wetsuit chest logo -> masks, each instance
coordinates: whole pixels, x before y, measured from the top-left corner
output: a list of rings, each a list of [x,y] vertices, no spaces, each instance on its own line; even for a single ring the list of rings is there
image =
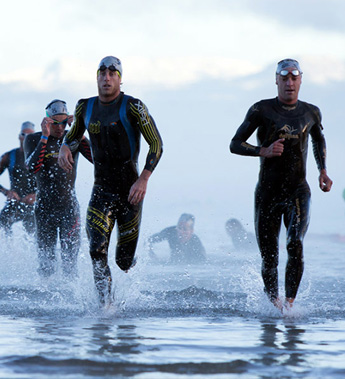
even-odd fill
[[[292,139],[298,139],[299,137],[299,135],[295,133],[298,131],[298,130],[287,124],[286,124],[278,131],[279,133],[279,138]]]
[[[53,158],[57,159],[59,155],[59,152],[49,152],[51,153],[47,153],[45,156],[45,158],[50,159],[48,158]]]
[[[95,134],[99,134],[100,133],[100,129],[101,123],[102,122],[98,121],[95,123],[90,123],[88,129],[89,133]]]

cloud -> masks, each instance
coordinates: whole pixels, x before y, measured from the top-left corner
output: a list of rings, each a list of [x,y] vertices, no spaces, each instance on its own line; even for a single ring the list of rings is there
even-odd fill
[[[133,86],[146,87],[152,86],[162,88],[177,88],[201,80],[203,78],[224,79],[226,80],[244,76],[255,73],[261,70],[261,66],[245,60],[220,57],[169,57],[151,58],[139,56],[127,56],[122,61],[124,69],[124,81]],[[37,67],[23,68],[12,71],[10,74],[0,75],[0,82],[8,84],[18,82],[25,84],[35,89],[44,91],[54,87],[63,87],[71,83],[76,87],[94,84],[96,79],[96,67],[93,63],[72,59],[67,60],[56,60],[50,63],[42,70]]]
[[[305,73],[309,78],[314,83],[322,85],[326,85],[331,82],[345,82],[345,61],[337,59],[333,57],[314,55],[316,56],[308,56],[302,57],[301,62],[307,69]],[[304,72],[306,70],[303,68]]]
[[[267,70],[274,71],[275,62],[265,64],[244,59],[238,59],[221,56],[192,57],[176,56],[172,57],[166,56],[155,58],[128,55],[122,59],[123,67],[123,84],[140,91],[184,88],[191,84],[206,80],[237,80],[242,81],[242,88],[249,90],[262,84],[258,76],[254,76]],[[54,60],[42,69],[38,67],[25,67],[14,70],[8,74],[0,74],[0,83],[15,86],[24,90],[32,89],[39,91],[49,91],[69,88],[71,92],[83,92],[90,96],[96,91],[96,62],[92,62],[73,58],[68,60],[60,59]],[[341,82],[345,80],[345,60],[322,55],[303,55],[300,57],[292,56],[299,59],[306,77],[313,82],[324,86],[329,82]]]
[[[310,27],[318,31],[336,32],[345,33],[345,26],[343,18],[345,10],[345,3],[341,0],[289,0],[289,2],[281,2],[273,0],[264,0],[260,1],[252,0],[241,0],[241,8],[253,13],[268,18],[273,19],[283,25],[295,28]]]
[[[125,73],[124,80],[131,85],[177,88],[205,77],[226,80],[254,73],[286,56],[297,57],[315,55],[321,55],[336,59],[345,59],[345,50],[338,47],[345,45],[345,35],[340,27],[334,26],[345,8],[341,1],[331,0],[327,3],[316,0],[292,1],[287,4],[266,0],[261,1],[251,0],[236,1],[224,0],[215,0],[211,3],[205,0],[178,0],[171,2],[152,0],[143,1],[105,0],[101,5],[90,0],[76,0],[72,2],[65,0],[44,2],[35,0],[29,3],[19,0],[19,4],[6,2],[4,19],[0,26],[0,33],[6,36],[2,42],[2,55],[7,58],[0,61],[0,82],[5,83],[15,82],[44,90],[52,86],[66,86],[70,81],[82,88],[94,84],[95,68],[102,56],[113,54],[123,59]],[[316,27],[319,22],[326,27]],[[30,28],[26,25],[30,18]],[[15,12],[18,7],[22,12]]]

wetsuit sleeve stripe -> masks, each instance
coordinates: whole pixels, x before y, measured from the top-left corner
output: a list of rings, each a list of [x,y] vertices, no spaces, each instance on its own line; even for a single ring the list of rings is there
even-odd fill
[[[44,156],[46,149],[46,144],[42,144],[40,152],[38,158],[37,162],[34,167],[34,172],[35,174],[39,171],[42,166],[44,160]]]
[[[79,149],[83,156],[92,163],[93,163],[93,160],[90,146],[89,141],[85,138],[84,137],[81,141]]]
[[[136,104],[131,103],[129,108],[132,115],[137,119],[140,131],[149,145],[149,150],[146,161],[145,170],[153,171],[160,159],[163,150],[162,141],[160,135],[153,119],[149,114],[147,109],[145,105],[138,101],[138,103]]]
[[[85,102],[81,101],[77,103],[76,109],[74,115],[74,121],[71,128],[67,133],[64,139],[64,144],[65,142],[68,146],[69,145],[73,142],[77,142],[78,146],[81,140],[86,128],[84,122],[84,121],[82,116],[84,107],[84,103]]]
[[[44,160],[44,156],[46,152],[46,143],[44,143],[39,139],[40,135],[35,134],[32,136],[27,136],[24,142],[24,151],[26,159],[25,163],[29,171],[36,173],[40,170],[43,164]]]
[[[160,149],[160,137],[157,129],[152,119],[149,115],[146,109],[141,113],[137,110],[133,104],[130,105],[132,114],[135,116],[139,123],[140,129],[144,137],[150,145],[150,150],[155,153],[158,153]]]

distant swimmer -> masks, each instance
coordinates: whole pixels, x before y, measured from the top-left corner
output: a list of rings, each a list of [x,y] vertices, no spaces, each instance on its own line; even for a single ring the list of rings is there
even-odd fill
[[[298,100],[298,96],[302,78],[302,73],[299,63],[293,59],[284,59],[278,63],[276,71],[276,81],[279,97],[258,102],[249,109],[244,121],[237,131],[230,144],[230,149],[232,153],[249,156],[259,156],[261,161],[260,173],[255,195],[255,225],[257,238],[262,257],[262,275],[266,292],[269,298],[277,307],[281,308],[283,303],[288,307],[292,305],[296,297],[304,269],[303,255],[303,240],[309,224],[310,196],[310,190],[306,178],[306,167],[308,147],[308,136],[312,138],[313,150],[319,173],[319,186],[322,191],[327,192],[331,190],[332,180],[328,177],[326,169],[326,144],[322,130],[320,110],[314,105]],[[278,275],[279,235],[282,219],[287,231],[287,247],[288,257],[285,280],[285,302],[280,300],[278,292]],[[246,141],[257,130],[258,147],[251,145]]]
[[[236,251],[243,251],[252,250],[257,248],[257,243],[254,234],[246,231],[246,230],[239,220],[235,218],[227,220],[225,227],[227,233],[230,237]]]
[[[10,184],[10,190],[0,185],[0,192],[6,196],[6,202],[4,207],[0,213],[0,227],[4,229],[6,234],[10,235],[12,230],[12,225],[16,222],[21,221],[28,234],[33,234],[35,229],[34,214],[34,207],[36,187],[36,182],[33,173],[29,172],[25,165],[24,149],[23,146],[24,140],[27,135],[34,133],[34,123],[27,121],[22,124],[19,135],[20,146],[3,154],[0,159],[0,175],[7,169],[9,174]]]
[[[162,141],[154,120],[144,103],[140,100],[124,94],[120,88],[122,77],[122,63],[117,57],[107,56],[101,60],[97,70],[98,96],[80,100],[76,107],[74,124],[66,136],[60,152],[59,160],[61,167],[68,171],[71,167],[71,152],[79,145],[86,128],[89,134],[95,167],[94,174],[94,185],[87,212],[87,219],[86,223],[95,283],[101,305],[107,305],[111,300],[112,278],[110,268],[108,264],[108,249],[113,228],[117,222],[118,235],[116,251],[116,263],[121,270],[126,272],[135,264],[135,253],[139,235],[143,202],[146,193],[148,182],[162,155]],[[145,166],[140,175],[137,170],[141,135],[149,145]]]
[[[59,236],[61,251],[61,257],[63,274],[70,278],[77,277],[77,259],[80,246],[80,220],[79,205],[75,191],[75,183],[77,171],[77,167],[79,152],[92,163],[89,141],[85,138],[73,153],[74,164],[69,172],[66,172],[58,166],[58,153],[64,137],[66,126],[73,121],[73,116],[68,114],[66,102],[56,99],[47,104],[46,115],[43,119],[41,125],[42,131],[27,136],[24,146],[26,158],[26,163],[30,171],[35,174],[38,186],[37,197],[35,205],[36,234],[38,249],[39,268],[38,272],[43,277],[48,277],[56,271],[57,267],[56,245]]]
[[[171,226],[164,229],[160,232],[152,235],[148,240],[148,244],[151,258],[155,260],[159,260],[153,250],[153,244],[163,241],[167,241],[170,248],[170,259],[169,263],[174,264],[196,264],[205,262],[206,258],[205,249],[199,238],[194,232],[195,217],[190,214],[182,214],[180,217],[176,226]]]

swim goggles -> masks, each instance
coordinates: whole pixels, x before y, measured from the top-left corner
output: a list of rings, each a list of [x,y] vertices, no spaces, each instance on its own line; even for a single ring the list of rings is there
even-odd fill
[[[120,72],[113,64],[107,67],[105,64],[102,64],[99,69],[99,71],[103,72],[107,69],[108,69],[113,72],[117,72],[121,79],[121,74]]]
[[[118,72],[119,76],[122,77],[122,68],[121,61],[117,58],[112,56],[108,56],[104,58],[103,58],[100,63],[98,67],[98,71],[102,71],[103,72],[107,69],[108,69],[113,72]]]
[[[292,71],[287,70],[283,69],[285,70],[281,70],[278,74],[284,77],[285,77],[289,74],[292,74],[292,76],[296,77],[302,74],[303,73],[298,70],[299,69],[290,70]]]
[[[67,125],[68,119],[68,117],[62,121],[58,121],[53,119],[52,118],[53,124],[58,125],[60,124]]]

